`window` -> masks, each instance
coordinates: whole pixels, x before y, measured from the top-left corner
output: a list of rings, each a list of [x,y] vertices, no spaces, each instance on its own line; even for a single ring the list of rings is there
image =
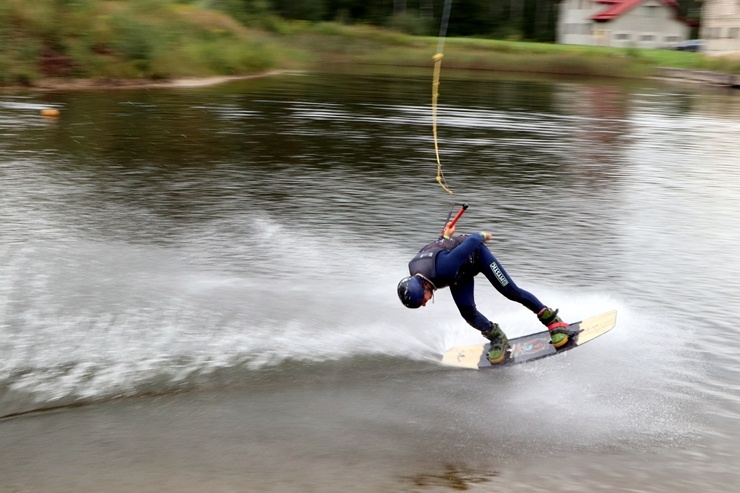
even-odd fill
[[[631,35],[628,33],[617,33],[615,36],[616,39],[622,41],[628,41],[631,39]]]
[[[678,42],[680,38],[678,37],[680,36],[665,36],[664,41],[668,43],[673,43]]]
[[[643,41],[650,41],[654,40],[654,35],[650,34],[643,34],[640,36],[640,40]]]
[[[740,28],[736,27],[733,27],[729,29],[728,36],[729,38],[736,39],[739,37],[740,33]]]
[[[657,17],[657,12],[659,7],[655,5],[648,5],[644,7],[645,16],[649,18],[653,18]]]

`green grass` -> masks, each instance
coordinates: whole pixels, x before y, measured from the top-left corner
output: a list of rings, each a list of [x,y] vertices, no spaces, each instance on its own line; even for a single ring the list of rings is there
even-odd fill
[[[0,4],[0,65],[3,69],[0,84],[30,84],[41,78],[139,79],[158,79],[188,76],[197,77],[258,72],[282,64],[281,54],[261,32],[249,29],[222,12],[205,9],[171,0],[109,0],[103,1],[81,0],[3,0]]]
[[[247,26],[223,12],[197,6],[208,2],[186,3],[181,0],[0,0],[0,85],[32,85],[45,78],[109,80],[129,79],[146,80],[250,74],[272,69],[309,69],[327,64],[397,66],[430,66],[439,41],[436,37],[413,36],[371,26],[287,21],[268,15],[250,18]],[[621,77],[642,77],[652,75],[659,66],[740,73],[740,61],[712,58],[700,54],[663,50],[641,50],[478,39],[451,38],[444,40],[444,67],[475,70],[519,71]]]

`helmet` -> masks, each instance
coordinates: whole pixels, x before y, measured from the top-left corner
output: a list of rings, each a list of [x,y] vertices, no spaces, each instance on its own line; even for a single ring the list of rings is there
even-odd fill
[[[425,288],[423,280],[415,276],[410,276],[401,280],[398,285],[397,290],[398,295],[402,303],[409,308],[417,308],[421,306],[424,300],[425,292]]]

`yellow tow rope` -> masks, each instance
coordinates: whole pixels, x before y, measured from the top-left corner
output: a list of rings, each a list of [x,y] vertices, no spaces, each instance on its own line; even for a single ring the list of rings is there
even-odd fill
[[[441,161],[439,151],[437,128],[437,103],[439,92],[438,93],[441,67],[441,61],[443,57],[443,53],[436,53],[433,58],[435,62],[434,69],[432,104],[432,117],[433,135],[435,151],[437,163],[437,171],[436,180],[439,184],[448,194],[452,195],[453,193],[447,185],[442,169]]]
[[[433,86],[432,97],[432,116],[433,136],[437,165],[437,171],[436,180],[441,187],[449,194],[453,194],[452,190],[448,187],[442,171],[442,166],[439,151],[437,127],[437,104],[439,92],[441,65],[443,54],[444,43],[450,12],[451,0],[446,0],[444,8],[438,41],[438,46],[437,53],[433,56],[434,64]]]

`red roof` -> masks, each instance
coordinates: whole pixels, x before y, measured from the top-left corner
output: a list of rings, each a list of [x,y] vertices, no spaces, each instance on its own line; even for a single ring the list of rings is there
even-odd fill
[[[599,3],[607,4],[611,5],[604,10],[591,17],[592,20],[601,21],[606,21],[614,19],[619,16],[644,2],[646,0],[595,0]],[[660,0],[663,4],[672,9],[678,14],[679,8],[678,3],[674,0]]]

